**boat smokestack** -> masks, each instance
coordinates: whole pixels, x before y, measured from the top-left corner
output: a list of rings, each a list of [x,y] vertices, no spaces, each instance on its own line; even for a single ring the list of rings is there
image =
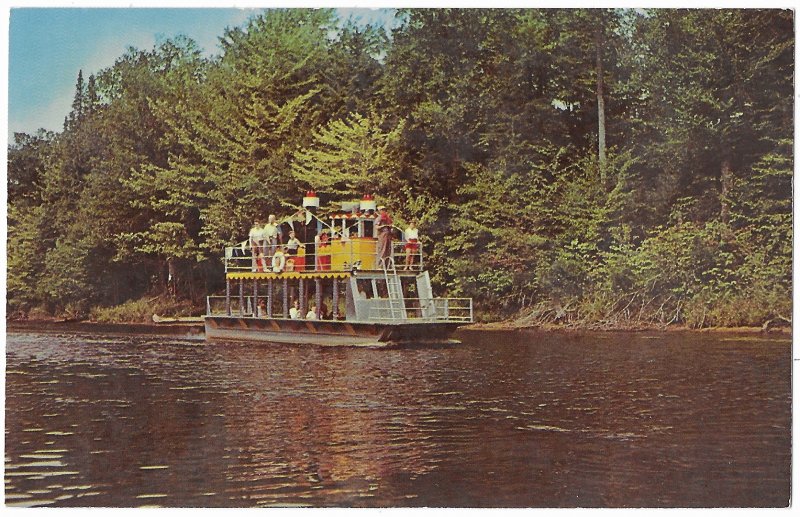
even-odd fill
[[[376,209],[376,203],[373,196],[369,194],[364,194],[360,203],[360,211],[368,213],[374,213]]]
[[[304,208],[314,213],[319,207],[320,202],[319,198],[313,190],[311,190],[306,193],[302,203]]]

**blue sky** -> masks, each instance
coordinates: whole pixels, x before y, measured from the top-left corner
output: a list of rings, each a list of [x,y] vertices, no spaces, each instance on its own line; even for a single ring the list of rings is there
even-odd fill
[[[12,141],[14,132],[34,133],[39,127],[60,132],[65,117],[70,109],[78,71],[83,70],[84,78],[109,66],[131,46],[141,49],[150,49],[161,39],[183,34],[195,40],[208,55],[219,53],[217,38],[223,34],[225,28],[239,26],[261,9],[205,8],[180,9],[112,8],[18,8],[10,10],[8,88],[8,138]],[[339,9],[341,17],[352,15],[365,20],[389,20],[392,16],[385,11],[350,9]]]

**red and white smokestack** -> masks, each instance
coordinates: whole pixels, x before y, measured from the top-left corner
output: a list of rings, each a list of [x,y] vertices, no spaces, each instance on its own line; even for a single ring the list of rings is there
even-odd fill
[[[309,210],[314,211],[319,208],[319,198],[313,190],[309,190],[306,194],[303,199],[303,207]]]
[[[373,196],[369,194],[365,194],[360,202],[360,211],[363,212],[373,213],[376,209],[376,203]]]

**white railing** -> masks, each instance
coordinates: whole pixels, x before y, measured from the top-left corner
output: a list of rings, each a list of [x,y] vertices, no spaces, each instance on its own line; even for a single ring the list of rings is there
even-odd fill
[[[232,293],[230,297],[230,311],[226,305],[226,296],[207,296],[206,315],[211,316],[259,317],[265,318],[269,316],[269,309],[267,305],[268,299],[267,294],[259,294],[257,312],[253,312],[255,308],[253,303],[254,297],[251,295],[245,295],[240,299],[237,293]],[[283,311],[282,300],[279,296],[273,303],[271,318],[283,318]]]
[[[207,296],[207,301],[206,314],[210,316],[218,315],[216,316],[229,315],[243,317],[252,317],[254,308],[253,301],[254,298],[250,295],[246,295],[240,298],[237,293],[231,293],[229,300],[230,307],[226,306],[226,296]],[[266,295],[259,295],[259,303],[266,301]],[[266,315],[266,310],[261,307],[261,315]]]
[[[328,271],[350,271],[354,269],[379,270],[377,258],[377,239],[351,239],[345,240],[335,239],[324,245],[317,243],[307,243],[300,245],[305,253],[290,254],[284,251],[283,266],[276,271],[272,268],[276,247],[268,245],[258,248],[252,247],[246,242],[224,248],[223,260],[226,272],[245,272]],[[406,270],[421,271],[423,267],[423,258],[422,245],[415,242],[416,250],[406,250],[407,241],[392,241],[392,254],[398,271]],[[323,252],[312,254],[312,250]],[[280,259],[274,265],[280,265]]]
[[[231,293],[230,299],[230,307],[226,307],[226,297],[221,295],[211,296],[207,296],[206,313],[207,316],[223,316],[269,318],[284,318],[283,306],[281,297],[276,297],[273,301],[271,317],[268,305],[269,299],[267,294],[259,294],[257,312],[254,312],[253,295],[247,295],[239,297],[238,293]],[[320,319],[333,320],[331,313],[321,317]],[[302,313],[297,319],[306,319],[306,313]],[[291,318],[287,313],[285,318]],[[310,307],[310,303],[306,310]]]
[[[473,323],[473,307],[471,298],[403,298],[405,306],[405,315],[407,320],[414,321],[450,322]],[[397,321],[397,308],[390,306],[388,297],[369,300],[369,321]]]
[[[404,298],[406,320],[412,323],[417,322],[446,322],[473,323],[473,313],[472,298]],[[259,305],[258,312],[254,314],[253,296],[247,295],[241,297],[236,293],[232,293],[227,304],[225,296],[207,296],[206,315],[211,316],[261,317],[267,317],[268,311],[266,306],[267,296],[258,296]],[[368,321],[399,321],[397,314],[397,307],[393,308],[388,304],[389,298],[376,298],[369,301]],[[276,311],[273,304],[272,318],[284,318],[282,306]]]

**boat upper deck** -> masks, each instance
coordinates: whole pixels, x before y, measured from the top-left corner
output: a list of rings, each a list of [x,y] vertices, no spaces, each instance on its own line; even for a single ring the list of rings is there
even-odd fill
[[[223,259],[226,276],[225,296],[208,296],[207,301],[207,316],[240,320],[282,320],[301,319],[355,322],[388,325],[469,323],[473,317],[471,299],[433,297],[429,273],[424,268],[424,253],[414,221],[410,221],[405,231],[395,226],[383,207],[377,206],[372,196],[367,195],[358,203],[342,203],[342,209],[318,216],[319,200],[312,190],[303,198],[303,209],[279,220],[271,214],[265,224],[256,219],[245,241],[225,248]],[[238,286],[238,297],[231,292]]]
[[[258,278],[343,278],[357,271],[370,271],[383,272],[384,268],[378,256],[378,240],[370,237],[356,237],[347,239],[339,238],[321,242],[302,243],[290,250],[284,245],[268,245],[261,247],[250,246],[247,241],[225,248],[223,261],[227,278],[235,279]],[[417,274],[424,268],[424,257],[421,243],[400,240],[392,242],[392,262],[398,275]]]

